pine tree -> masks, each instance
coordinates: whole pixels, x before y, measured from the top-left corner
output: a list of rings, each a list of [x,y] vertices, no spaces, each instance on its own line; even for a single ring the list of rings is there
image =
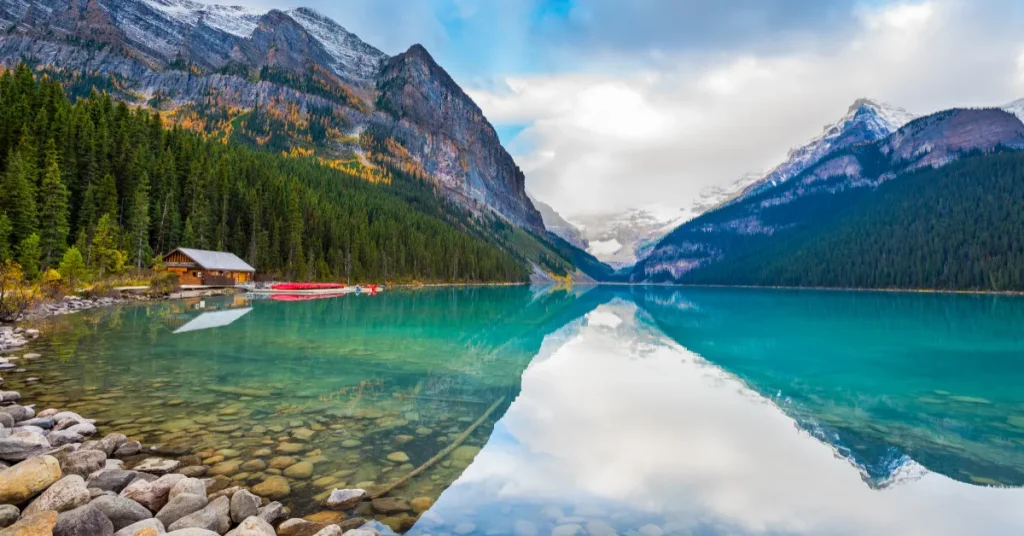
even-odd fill
[[[69,286],[73,291],[78,283],[85,280],[87,273],[87,267],[80,250],[76,247],[71,247],[65,251],[59,266],[58,270],[62,276],[68,283]]]
[[[127,256],[118,249],[118,229],[111,214],[104,214],[97,224],[95,234],[92,241],[92,248],[94,263],[97,273],[101,278],[109,274],[118,274],[123,268]]]
[[[33,233],[20,242],[18,246],[18,262],[21,264],[25,277],[29,279],[36,279],[40,273],[40,265],[42,253],[40,245],[40,238],[38,234]]]
[[[68,203],[69,194],[61,179],[61,175],[57,159],[57,152],[55,143],[51,140],[47,146],[46,163],[40,193],[40,244],[42,251],[42,266],[49,269],[62,254],[67,245],[67,237],[70,230],[68,219],[69,208]]]
[[[34,185],[29,176],[29,170],[21,154],[15,150],[8,158],[9,165],[0,189],[0,207],[8,217],[12,226],[11,241],[18,244],[36,231],[37,216]]]
[[[149,182],[147,174],[143,172],[135,188],[135,192],[129,216],[129,248],[135,258],[136,269],[140,271],[145,260],[151,257],[152,252],[149,246],[150,211],[149,192]]]
[[[0,214],[0,263],[12,259],[11,237],[12,231],[13,228],[9,219],[6,214]]]

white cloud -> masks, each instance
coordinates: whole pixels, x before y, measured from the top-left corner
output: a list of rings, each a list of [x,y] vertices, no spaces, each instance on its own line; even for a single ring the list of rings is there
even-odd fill
[[[528,189],[567,216],[616,210],[658,202],[686,207],[708,186],[729,184],[744,174],[778,164],[789,149],[818,134],[822,126],[839,118],[857,97],[878,98],[922,114],[953,106],[997,105],[1016,98],[1024,85],[1024,59],[1013,24],[990,24],[993,13],[968,0],[938,0],[854,9],[855,28],[825,46],[816,41],[783,53],[660,51],[655,65],[637,62],[636,56],[586,58],[580,65],[601,65],[603,69],[505,79],[504,88],[469,91],[493,123],[529,124],[509,146],[526,173]]]

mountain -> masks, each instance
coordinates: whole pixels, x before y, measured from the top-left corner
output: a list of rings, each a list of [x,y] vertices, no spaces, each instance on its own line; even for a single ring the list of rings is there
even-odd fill
[[[86,97],[96,89],[133,106],[157,109],[164,120],[206,137],[298,159],[308,159],[379,184],[389,184],[400,176],[423,182],[465,218],[475,219],[476,233],[507,250],[526,263],[558,275],[575,270],[564,254],[567,248],[544,229],[542,217],[525,193],[525,176],[504,149],[482,111],[421,45],[390,57],[313,9],[265,10],[207,4],[188,0],[0,0],[0,66],[12,69],[22,62],[62,84],[71,99]],[[506,223],[523,232],[505,229]]]
[[[691,217],[691,214],[683,210],[653,205],[647,207],[628,209],[624,211],[578,216],[574,216],[575,225],[588,243],[587,251],[596,258],[615,268],[623,268],[631,266],[644,257],[659,240],[673,229]]]
[[[647,258],[636,266],[631,276],[634,281],[694,281],[709,282],[744,279],[726,277],[727,267],[745,258],[753,258],[758,252],[773,248],[796,255],[798,242],[788,243],[792,238],[831,221],[854,204],[871,203],[875,193],[891,182],[898,183],[916,172],[941,168],[969,155],[983,155],[1024,148],[1024,124],[1014,115],[998,109],[954,109],[916,119],[881,139],[856,143],[833,144],[835,148],[786,180],[752,186],[736,199],[679,227],[659,243]],[[858,129],[857,138],[879,135],[884,129]],[[941,205],[936,219],[931,219],[936,225],[947,225]],[[840,132],[834,139],[847,139],[849,134]]]
[[[740,189],[731,188],[724,191],[733,193],[724,195],[723,202],[737,201],[750,196],[787,181],[815,164],[827,155],[837,150],[857,144],[879,140],[888,136],[916,117],[904,109],[864,98],[855,101],[848,110],[847,114],[832,124],[825,126],[821,134],[804,145],[789,152],[786,161],[762,175],[750,175],[734,184],[734,186],[743,185]]]
[[[545,228],[570,244],[582,250],[588,250],[588,242],[579,229],[573,224],[561,216],[554,208],[530,195],[530,199],[541,215]]]

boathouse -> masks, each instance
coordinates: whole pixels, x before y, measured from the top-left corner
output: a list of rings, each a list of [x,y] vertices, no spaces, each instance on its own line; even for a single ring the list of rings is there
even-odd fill
[[[255,269],[233,253],[185,248],[178,248],[163,257],[164,263],[168,271],[178,274],[181,285],[233,286],[252,281]]]

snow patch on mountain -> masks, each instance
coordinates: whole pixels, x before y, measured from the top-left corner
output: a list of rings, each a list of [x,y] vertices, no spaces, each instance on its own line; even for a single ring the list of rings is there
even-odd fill
[[[346,73],[356,78],[368,80],[375,75],[382,61],[387,57],[385,53],[367,44],[333,20],[310,8],[297,8],[285,12],[323,45],[325,49],[336,61],[334,68],[337,73]]]
[[[1019,118],[1024,123],[1024,98],[1013,101],[1002,107],[1003,110],[1013,114]]]
[[[653,204],[639,208],[633,208],[620,212],[576,216],[569,220],[577,226],[589,244],[588,252],[603,262],[615,268],[622,268],[630,266],[646,256],[661,239],[675,228],[697,215],[689,210],[657,204]]]
[[[876,141],[885,138],[917,117],[905,109],[866,98],[862,98],[855,101],[841,119],[824,127],[822,133],[801,147],[791,150],[783,163],[764,174],[751,174],[732,184],[739,189],[733,189],[731,194],[723,194],[723,203],[733,202],[750,196],[791,179],[810,167],[835,150],[859,143]]]
[[[200,23],[239,37],[247,37],[251,35],[258,25],[259,17],[268,11],[240,6],[232,6],[208,4],[190,0],[141,0],[147,5],[175,21],[190,27],[197,27]]]

